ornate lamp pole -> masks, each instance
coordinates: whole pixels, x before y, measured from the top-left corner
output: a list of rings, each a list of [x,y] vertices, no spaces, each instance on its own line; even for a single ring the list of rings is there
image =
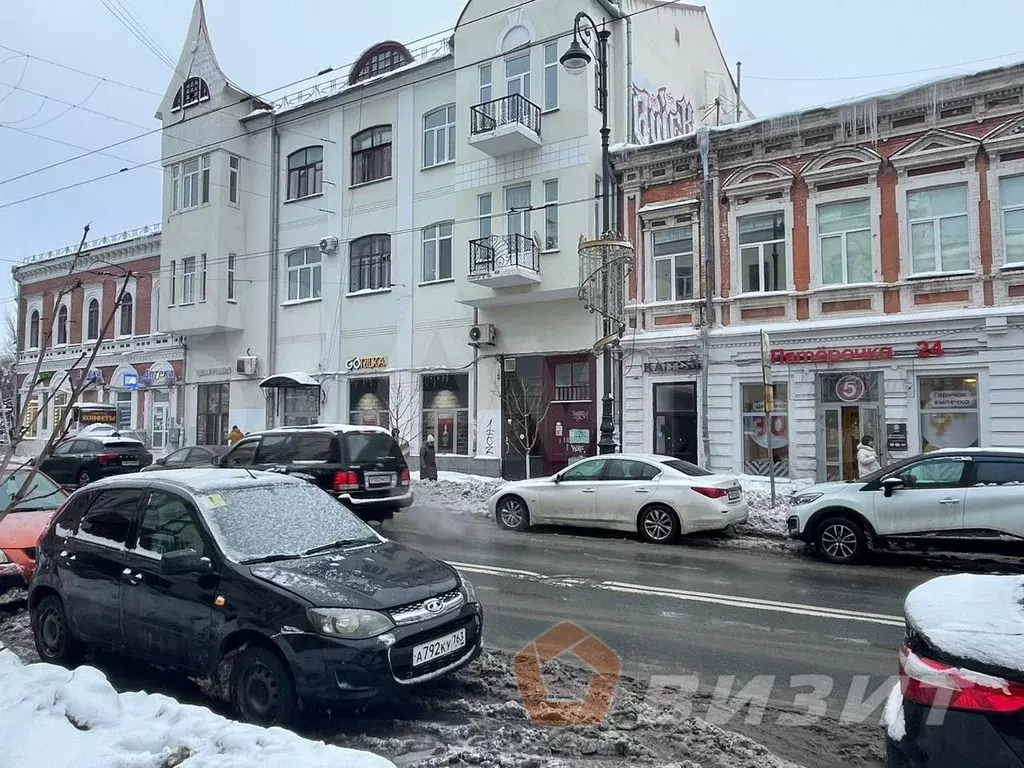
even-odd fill
[[[583,74],[597,53],[598,103],[602,119],[601,135],[602,151],[602,223],[604,231],[598,240],[586,241],[582,236],[579,247],[580,265],[580,282],[579,297],[590,312],[602,315],[603,337],[594,348],[601,348],[604,391],[598,447],[600,455],[616,452],[614,433],[614,405],[611,346],[624,332],[624,296],[625,280],[632,266],[633,246],[611,228],[611,174],[609,157],[608,44],[611,34],[605,25],[598,26],[591,16],[581,11],[575,16],[573,41],[559,60],[570,75]],[[592,46],[594,37],[598,43],[596,52]]]

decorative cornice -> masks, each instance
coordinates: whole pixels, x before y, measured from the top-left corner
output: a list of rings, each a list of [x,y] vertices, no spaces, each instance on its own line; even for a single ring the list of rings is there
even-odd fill
[[[75,274],[87,272],[104,263],[116,265],[160,254],[161,238],[160,224],[156,224],[89,242],[84,246]],[[78,250],[78,246],[70,246],[31,257],[22,264],[11,268],[15,281],[24,284],[66,276]]]

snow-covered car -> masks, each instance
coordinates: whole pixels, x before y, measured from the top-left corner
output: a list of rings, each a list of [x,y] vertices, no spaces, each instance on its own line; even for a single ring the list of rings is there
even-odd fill
[[[964,766],[1024,767],[1024,577],[962,574],[933,579],[911,591],[905,602],[906,638],[899,657],[900,681],[889,695],[884,714],[887,767],[896,768],[960,768]]]
[[[580,460],[553,476],[514,482],[503,487],[488,500],[489,511],[503,529],[522,531],[534,524],[564,525],[637,532],[646,540],[655,543],[672,543],[682,534],[723,529],[731,525],[747,522],[748,510],[738,478],[732,475],[715,474],[690,463],[672,457],[647,454],[617,454]]]
[[[1017,539],[1024,543],[1024,468],[1024,450],[989,448],[985,449],[942,449],[895,463],[857,481],[821,484],[805,488],[789,497],[790,511],[787,521],[789,535],[813,546],[826,561],[848,564],[860,560],[869,548],[883,546],[892,540],[928,540],[937,545],[949,540],[980,545],[996,540]]]

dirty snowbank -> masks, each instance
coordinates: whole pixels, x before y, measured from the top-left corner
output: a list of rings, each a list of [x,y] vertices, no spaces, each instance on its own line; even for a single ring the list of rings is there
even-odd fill
[[[266,729],[232,722],[202,707],[183,705],[161,694],[117,693],[102,672],[89,666],[70,671],[50,664],[24,664],[11,651],[0,651],[0,681],[5,699],[3,749],[5,765],[34,765],[40,768],[108,768],[115,765],[136,768],[162,768],[179,764],[197,768],[286,768],[394,768],[391,762],[373,754],[310,741],[280,728]]]

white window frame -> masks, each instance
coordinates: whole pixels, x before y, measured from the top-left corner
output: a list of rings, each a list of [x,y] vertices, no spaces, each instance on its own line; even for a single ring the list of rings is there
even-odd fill
[[[180,210],[184,211],[197,209],[200,205],[199,199],[200,193],[200,158],[196,157],[181,163],[182,195]],[[194,168],[190,168],[194,163]]]
[[[133,284],[124,292],[122,300],[119,304],[117,310],[117,338],[130,338],[136,335],[138,324],[138,313],[137,290],[135,285]],[[124,301],[126,299],[130,300],[131,312],[129,333],[123,333]]]
[[[178,212],[180,204],[182,186],[180,176],[181,168],[181,164],[175,164],[171,166],[171,188],[170,192],[171,200],[171,212],[174,213]]]
[[[453,279],[454,265],[454,221],[449,220],[435,223],[421,229],[422,259],[422,270],[421,279],[423,283],[445,282]],[[441,274],[441,246],[446,240],[449,245],[449,275]],[[427,250],[428,243],[433,244],[433,277],[428,277],[427,271],[428,261]],[[448,235],[443,235],[441,231],[442,227],[448,227]]]
[[[662,227],[650,228],[646,231],[645,244],[647,251],[651,256],[650,261],[651,267],[648,279],[648,300],[654,303],[684,302],[698,300],[698,283],[700,276],[698,265],[698,229],[692,221],[685,223],[675,223]],[[683,250],[659,256],[654,255],[654,237],[656,233],[677,229],[689,228],[691,232],[691,247],[688,252]],[[675,264],[677,258],[686,255],[690,256],[692,277],[691,282],[691,295],[682,297],[677,295],[677,290]],[[666,299],[658,298],[657,293],[657,269],[658,263],[667,260],[670,264],[670,276],[671,296]]]
[[[92,342],[98,340],[102,331],[102,294],[98,291],[86,292],[83,297],[82,336],[83,343]],[[89,332],[89,308],[94,300],[97,304],[97,312],[96,335],[92,336]]]
[[[196,293],[196,257],[182,258],[182,270],[181,305],[190,305],[195,303]]]
[[[557,251],[559,247],[559,206],[558,199],[559,195],[558,184],[558,179],[549,179],[542,182],[544,201],[544,218],[543,251]]]
[[[201,169],[200,182],[200,204],[205,205],[210,202],[211,188],[210,190],[211,180],[211,157],[209,154],[201,155],[200,162]]]
[[[881,200],[878,185],[878,183],[819,192],[812,188],[807,201],[808,231],[812,233],[809,241],[811,260],[811,290],[838,291],[849,289],[874,287],[880,284],[881,266],[881,254],[879,228]],[[818,206],[841,202],[869,199],[869,209],[872,237],[872,271],[873,281],[868,283],[849,283],[823,284],[821,239],[818,233]],[[787,229],[787,238],[791,235]]]
[[[229,155],[229,174],[228,197],[228,204],[238,207],[240,204],[241,157],[234,155]]]
[[[732,298],[740,298],[776,296],[793,291],[794,277],[794,270],[792,266],[793,205],[788,195],[783,201],[775,200],[732,207],[729,213],[729,228],[732,271]],[[742,248],[739,242],[739,220],[745,217],[780,212],[784,214],[784,239],[786,251],[786,283],[776,291],[753,291],[745,292],[743,288],[742,261]]]
[[[871,197],[843,197],[843,198],[826,202],[822,201],[815,204],[815,223],[814,230],[816,239],[818,264],[822,287],[848,286],[873,282],[873,280],[852,282],[849,277],[849,266],[848,237],[852,234],[867,232],[872,239],[871,258],[871,273],[873,278],[876,273],[873,256],[874,230],[873,207]],[[854,229],[844,229],[822,234],[820,228],[821,219],[820,214],[821,208],[862,202],[867,204],[868,226]],[[839,282],[825,284],[824,279],[824,265],[823,261],[824,247],[824,240],[839,238],[841,245],[841,252],[843,276]]]
[[[61,304],[57,305],[54,314],[54,322],[53,337],[55,341],[54,346],[61,347],[68,346],[71,342],[71,310],[69,300],[65,299]],[[60,341],[60,324],[60,313],[62,309],[65,314],[64,329],[64,340]]]
[[[543,112],[555,111],[559,106],[558,81],[560,65],[558,54],[558,42],[554,41],[543,45],[543,69],[544,101]],[[553,71],[554,83],[549,82],[549,77]]]
[[[1002,267],[1015,268],[1024,267],[1024,257],[1016,261],[1010,261],[1008,257],[1006,229],[1006,214],[1010,212],[1024,212],[1024,203],[1013,205],[1008,205],[1003,202],[1002,187],[1004,181],[1011,179],[1019,179],[1024,180],[1024,172],[1010,172],[998,176],[995,180],[999,203],[1000,217],[1000,225],[999,229],[1002,258]]]
[[[453,103],[428,111],[423,118],[423,168],[430,168],[454,163],[456,146],[455,134],[456,128],[456,107]],[[439,126],[428,128],[427,123],[428,118],[441,112],[445,112],[445,122]],[[427,162],[427,150],[430,146],[434,155],[433,162]],[[438,153],[439,141],[443,137],[440,146],[444,148],[444,153]]]
[[[493,236],[493,198],[491,192],[479,194],[477,198],[478,220],[478,236],[481,240]]]
[[[943,279],[959,276],[967,277],[980,271],[981,266],[979,210],[980,188],[976,166],[973,161],[968,161],[963,169],[907,177],[901,169],[897,193],[897,206],[901,260],[901,277],[915,281],[926,280],[930,278]],[[968,219],[969,269],[943,273],[913,273],[907,192],[957,185],[967,183],[967,213]],[[901,292],[901,298],[912,305],[912,295],[905,286]],[[995,181],[995,173],[989,173],[989,185]],[[1002,230],[992,225],[993,237]]]
[[[531,49],[527,48],[525,52],[514,52],[507,54],[504,58],[505,84],[505,96],[514,95],[509,87],[512,82],[520,82],[520,91],[517,93],[528,101],[532,101],[532,71]],[[527,65],[526,71],[515,75],[509,75],[509,64],[525,60]]]
[[[206,302],[207,298],[208,281],[207,266],[207,254],[203,252],[200,256],[199,279],[199,297],[198,301],[202,303]]]
[[[41,300],[29,304],[26,309],[25,322],[25,349],[30,350],[35,350],[41,347],[43,332],[43,316],[42,305]],[[32,328],[32,317],[33,313],[38,313],[39,317],[38,326],[38,334],[33,339]]]
[[[290,251],[285,254],[286,266],[285,273],[287,296],[287,303],[298,303],[310,301],[319,301],[322,297],[322,259],[316,248],[302,248]],[[309,296],[301,296],[302,274],[307,271],[309,275]],[[303,263],[296,266],[288,266],[289,257],[297,254],[303,254]],[[296,295],[293,297],[291,293],[291,274],[296,273],[295,290]],[[306,261],[312,253],[319,259],[314,262]],[[320,284],[319,291],[315,290],[316,283]],[[314,280],[314,277],[319,277],[319,280]]]
[[[478,103],[483,104],[490,102],[494,99],[493,92],[493,69],[491,63],[481,64],[478,70]]]
[[[176,268],[177,264],[175,260],[170,261],[170,281],[169,302],[168,306],[172,307],[176,306],[177,300],[177,275]]]
[[[902,197],[907,210],[906,227],[908,273],[911,277],[928,275],[959,274],[970,270],[972,259],[972,231],[970,211],[971,207],[970,187],[966,181],[952,184],[933,184],[904,191]],[[909,195],[958,187],[963,188],[965,203],[964,213],[939,215],[925,218],[911,219],[909,212]],[[963,218],[967,222],[968,254],[968,264],[966,268],[944,269],[941,238],[941,221]],[[933,269],[916,271],[913,249],[912,228],[917,224],[931,223],[934,229]]]
[[[236,263],[237,257],[235,253],[228,253],[227,258],[227,277],[226,300],[233,303],[236,302]]]

